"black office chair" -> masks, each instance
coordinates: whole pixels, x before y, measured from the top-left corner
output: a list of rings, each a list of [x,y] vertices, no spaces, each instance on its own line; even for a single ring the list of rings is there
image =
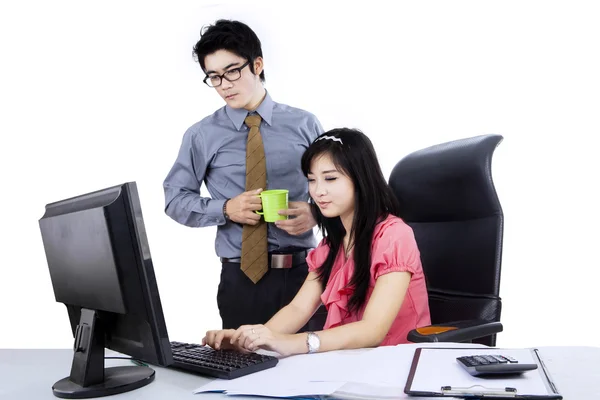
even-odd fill
[[[436,145],[410,154],[397,163],[391,174],[389,183],[400,202],[402,217],[413,229],[420,252],[428,289],[432,325],[411,331],[407,339],[412,342],[475,342],[495,347],[497,333],[503,330],[500,322],[501,302],[499,295],[503,231],[503,214],[492,179],[491,170],[492,155],[496,147],[504,138],[499,135],[484,135]]]

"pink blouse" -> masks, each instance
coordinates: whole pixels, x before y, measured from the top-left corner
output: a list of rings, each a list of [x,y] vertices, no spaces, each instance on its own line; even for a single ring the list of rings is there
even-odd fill
[[[371,250],[370,283],[365,303],[358,312],[348,315],[347,306],[352,290],[346,287],[350,281],[354,268],[354,262],[352,254],[346,261],[342,250],[337,255],[327,284],[321,298],[328,311],[328,315],[323,329],[327,329],[361,320],[365,309],[374,289],[375,283],[379,276],[393,272],[402,272],[406,271],[411,273],[411,279],[400,309],[388,333],[380,345],[396,345],[402,343],[408,343],[407,335],[410,330],[431,324],[427,293],[425,280],[420,259],[420,255],[412,229],[400,218],[393,216],[389,216],[375,227]],[[320,267],[325,260],[330,250],[329,246],[324,244],[324,239],[317,247],[309,253],[306,260],[310,271],[314,271]]]

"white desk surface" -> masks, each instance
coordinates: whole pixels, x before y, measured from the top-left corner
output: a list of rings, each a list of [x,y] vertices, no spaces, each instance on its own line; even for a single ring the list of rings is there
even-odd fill
[[[69,375],[72,358],[72,350],[64,349],[0,349],[0,400],[31,400],[56,399],[52,393],[51,387],[56,381]],[[595,399],[600,400],[600,348],[596,347],[565,346],[563,347],[540,347],[540,353],[559,391],[565,400]],[[151,366],[156,372],[155,381],[142,388],[122,394],[106,397],[108,399],[122,400],[141,399],[147,400],[156,399],[223,399],[226,395],[215,393],[194,395],[192,391],[210,380],[209,378],[166,368]],[[132,365],[128,360],[106,360],[106,366],[125,365]]]

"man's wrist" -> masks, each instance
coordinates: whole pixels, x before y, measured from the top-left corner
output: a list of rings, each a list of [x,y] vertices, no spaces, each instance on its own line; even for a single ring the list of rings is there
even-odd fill
[[[223,207],[222,209],[223,215],[226,221],[229,220],[230,220],[230,218],[226,211],[226,206],[230,199],[226,199],[224,203],[223,202]]]

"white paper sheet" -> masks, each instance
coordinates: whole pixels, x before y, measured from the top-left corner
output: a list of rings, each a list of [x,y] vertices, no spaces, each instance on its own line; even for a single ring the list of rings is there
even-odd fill
[[[362,383],[347,383],[343,386],[334,392],[335,399],[355,400],[376,399],[396,399],[409,398],[409,396],[404,393],[404,386],[385,386]]]
[[[349,350],[300,355],[280,359],[278,365],[272,368],[231,380],[215,380],[197,389],[193,393],[216,391],[239,395],[258,395],[278,397],[284,397],[308,395],[323,395],[332,393],[318,393],[338,390],[348,383],[354,383],[346,387],[366,395],[372,392],[373,388],[380,387],[382,395],[389,392],[398,393],[398,388],[404,388],[415,349],[419,347],[447,347],[448,343],[440,344],[409,344],[392,347],[388,346],[370,349]],[[451,344],[459,347],[480,348],[485,346],[474,344]],[[314,383],[324,383],[318,386]]]
[[[254,391],[254,395],[274,397],[313,396],[324,396],[331,395],[345,384],[341,382],[304,382],[292,387],[288,386],[282,387],[279,385],[272,385],[268,387],[263,387]],[[227,391],[227,395],[247,395],[246,391]]]

